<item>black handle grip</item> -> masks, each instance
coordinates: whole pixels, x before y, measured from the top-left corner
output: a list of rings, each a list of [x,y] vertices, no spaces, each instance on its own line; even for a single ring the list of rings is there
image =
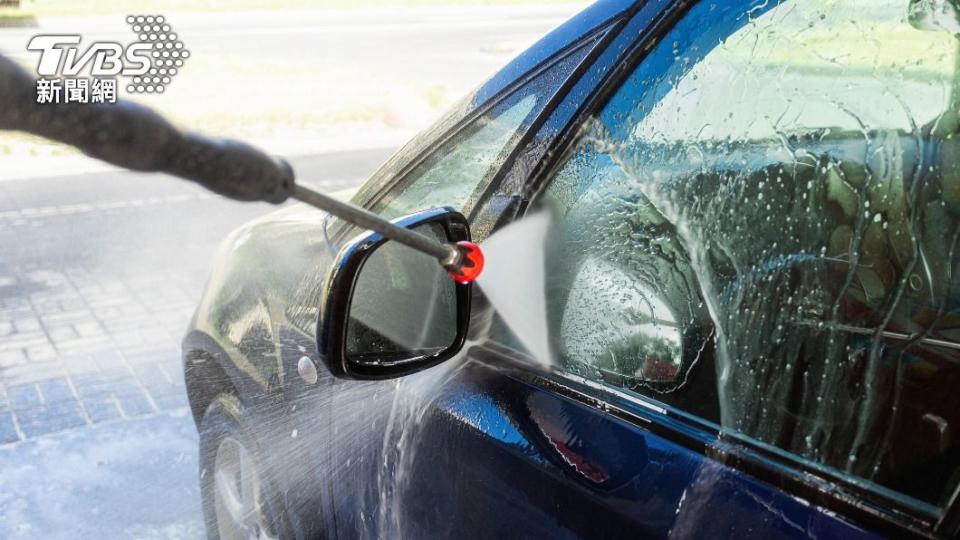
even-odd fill
[[[235,200],[281,203],[291,195],[294,185],[294,173],[289,165],[243,143],[227,140],[214,140],[179,131],[161,116],[147,107],[129,102],[119,102],[115,104],[37,104],[35,93],[35,79],[9,60],[0,55],[0,129],[19,130],[73,146],[88,155],[127,169],[146,172],[163,172],[193,181],[216,193]]]

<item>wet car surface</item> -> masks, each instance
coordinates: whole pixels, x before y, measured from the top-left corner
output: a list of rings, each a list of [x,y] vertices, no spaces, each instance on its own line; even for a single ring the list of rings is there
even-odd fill
[[[921,3],[611,2],[598,2],[529,49],[391,159],[352,200],[391,219],[445,206],[466,215],[474,242],[481,242],[542,209],[554,218],[542,251],[518,249],[511,255],[542,267],[549,351],[536,351],[479,288],[474,286],[468,335],[457,356],[429,369],[390,380],[352,380],[332,376],[321,344],[331,269],[359,230],[307,207],[293,207],[251,223],[227,238],[183,346],[187,391],[199,431],[201,488],[210,536],[449,537],[845,537],[956,536],[960,448],[954,387],[958,376],[956,246],[960,234],[955,69],[960,45],[948,23],[931,23]],[[382,296],[384,318],[418,322],[423,313]]]

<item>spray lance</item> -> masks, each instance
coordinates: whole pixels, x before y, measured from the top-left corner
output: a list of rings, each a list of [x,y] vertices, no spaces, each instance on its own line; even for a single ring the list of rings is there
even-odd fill
[[[36,80],[10,60],[0,54],[0,130],[18,130],[72,146],[89,156],[126,169],[142,172],[161,172],[192,181],[215,193],[239,201],[261,201],[278,204],[292,198],[325,211],[359,227],[368,229],[437,259],[456,281],[466,284],[474,281],[483,269],[483,254],[472,242],[445,243],[397,225],[360,207],[297,184],[292,167],[285,161],[273,158],[258,149],[238,141],[209,139],[194,133],[180,131],[156,112],[142,105],[121,101],[114,104],[37,104],[35,96]]]

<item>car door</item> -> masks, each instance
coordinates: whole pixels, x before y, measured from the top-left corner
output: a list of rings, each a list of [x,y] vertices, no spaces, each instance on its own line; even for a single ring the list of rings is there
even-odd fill
[[[723,1],[644,6],[605,52],[583,79],[604,79],[598,91],[576,87],[542,129],[559,156],[522,169],[527,182],[519,191],[514,183],[489,198],[518,196],[523,210],[550,207],[556,216],[544,257],[550,358],[532,358],[517,335],[489,310],[475,309],[474,338],[462,358],[372,391],[371,400],[388,394],[389,415],[375,430],[379,438],[357,530],[384,537],[807,537],[953,535],[958,471],[954,378],[958,376],[955,314],[960,300],[953,285],[958,232],[954,141],[956,38],[909,2],[829,3],[793,1],[780,3]]]
[[[578,36],[557,49],[554,54],[509,85],[499,98],[495,98],[421,155],[413,160],[407,171],[397,175],[386,185],[366,185],[358,196],[364,206],[381,215],[392,219],[426,209],[449,206],[469,214],[486,195],[502,165],[526,139],[532,127],[540,124],[546,111],[551,109],[560,90],[573,79],[576,71],[606,37],[628,3],[612,2],[608,6],[587,11],[572,23],[578,23],[573,29],[562,27],[556,31],[563,37]],[[317,405],[307,410],[330,418],[330,457],[319,467],[331,486],[328,514],[333,517],[332,527],[343,537],[383,537],[392,535],[380,529],[381,513],[388,510],[382,498],[391,488],[386,485],[382,491],[378,486],[387,484],[382,459],[386,434],[402,423],[396,402],[400,397],[394,381],[375,381],[331,380],[329,388],[315,394]],[[334,241],[348,239],[354,231],[342,223],[332,223],[328,230]]]

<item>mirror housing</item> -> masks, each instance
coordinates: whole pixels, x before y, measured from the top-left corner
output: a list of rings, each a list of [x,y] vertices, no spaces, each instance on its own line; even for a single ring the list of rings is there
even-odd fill
[[[472,285],[455,282],[438,261],[405,246],[389,240],[377,233],[369,231],[360,235],[340,250],[330,270],[325,285],[317,333],[320,358],[335,377],[351,379],[382,379],[399,377],[431,367],[452,357],[460,351],[465,343],[469,322]],[[383,316],[386,326],[420,325],[425,328],[429,323],[420,324],[421,316],[435,323],[439,311],[439,327],[434,325],[445,345],[428,347],[412,347],[400,351],[399,340],[384,338],[391,333],[367,329],[366,334],[376,334],[379,350],[357,351],[356,327],[367,328],[353,316],[354,310]],[[393,220],[395,224],[408,229],[422,229],[446,242],[453,243],[470,240],[469,226],[465,217],[454,209],[445,207],[421,212]],[[363,283],[383,283],[383,288],[396,293],[396,298],[383,298],[383,304],[372,305],[371,291],[361,290]],[[390,300],[401,306],[411,306],[415,313],[390,313]],[[382,276],[363,273],[366,266],[368,272],[387,272]],[[429,331],[425,329],[417,338],[422,341]],[[421,313],[416,311],[418,307],[430,308]],[[427,288],[430,292],[424,300],[423,293]],[[355,307],[355,301],[366,305]],[[382,307],[383,311],[379,313],[372,311]],[[429,307],[422,304],[433,301]]]

